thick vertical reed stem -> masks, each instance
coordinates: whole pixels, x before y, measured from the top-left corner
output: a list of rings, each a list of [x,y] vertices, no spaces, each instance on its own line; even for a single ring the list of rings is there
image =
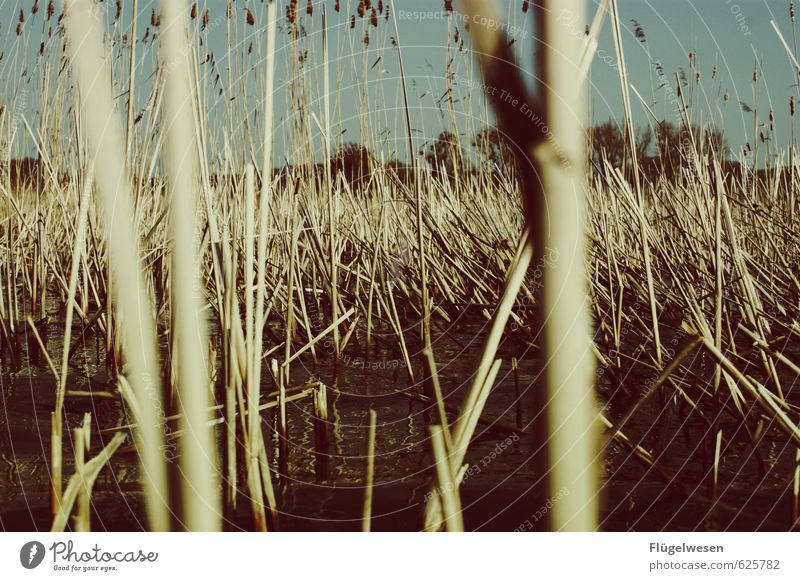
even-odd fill
[[[544,525],[557,530],[593,530],[597,525],[597,486],[596,413],[593,393],[590,322],[584,264],[585,149],[581,124],[583,110],[580,86],[580,44],[559,23],[565,13],[581,21],[581,0],[569,0],[557,4],[547,0],[536,4],[538,53],[539,100],[529,94],[515,64],[504,34],[487,26],[472,26],[470,31],[485,81],[494,94],[506,92],[525,104],[534,115],[533,121],[509,103],[495,98],[493,102],[501,128],[527,156],[518,155],[522,176],[522,189],[528,227],[535,238],[527,235],[518,263],[538,257],[537,266],[544,269],[542,298],[535,315],[543,331],[546,366],[546,395],[536,394],[542,412],[534,427],[540,445],[545,444],[545,452],[536,456],[537,467],[546,475],[541,481],[547,485],[536,489],[537,502],[544,502],[565,488],[570,491],[567,502],[557,502]],[[481,21],[500,21],[494,2],[462,0],[467,16],[482,15]],[[513,290],[511,283],[519,274],[520,264],[511,271],[504,300],[511,294],[506,310],[512,308],[521,280]],[[494,324],[488,341],[499,341],[495,335],[504,329]],[[462,417],[456,430],[456,442],[459,438]],[[481,367],[488,364],[484,356]],[[503,314],[499,307],[496,318]]]
[[[580,16],[583,12],[582,0],[545,1],[536,14],[539,26],[542,104],[546,123],[553,137],[536,150],[547,210],[538,226],[540,244],[554,257],[544,272],[540,319],[543,323],[546,366],[549,475],[550,498],[554,498],[559,491],[570,490],[569,494],[553,506],[550,525],[553,530],[588,531],[596,529],[598,522],[598,412],[594,400],[592,343],[586,263],[585,232],[586,160],[583,125],[585,111],[578,73],[580,45],[572,35],[566,33],[559,21],[558,9]]]
[[[68,35],[71,62],[81,96],[81,121],[87,137],[87,153],[97,169],[97,181],[108,240],[108,263],[111,276],[110,283],[117,326],[115,337],[119,336],[128,378],[140,403],[137,434],[138,446],[142,463],[147,511],[151,530],[167,530],[169,526],[166,468],[163,456],[163,413],[161,405],[160,373],[157,362],[156,339],[154,317],[141,270],[139,246],[134,226],[133,215],[132,190],[124,160],[123,132],[111,91],[110,58],[104,46],[98,19],[93,16],[93,4],[88,0],[70,0],[64,21]]]
[[[166,132],[166,161],[170,190],[170,221],[172,236],[171,263],[171,291],[174,338],[177,349],[178,404],[184,436],[181,440],[180,470],[182,479],[182,523],[187,530],[204,531],[221,530],[221,508],[218,483],[219,474],[213,430],[210,426],[208,374],[202,354],[206,352],[208,343],[206,323],[202,311],[204,299],[199,270],[199,226],[197,222],[197,195],[200,185],[197,164],[194,121],[191,96],[193,90],[189,62],[187,5],[181,0],[164,0],[162,4],[163,32],[163,66],[170,68],[166,78],[164,108]]]

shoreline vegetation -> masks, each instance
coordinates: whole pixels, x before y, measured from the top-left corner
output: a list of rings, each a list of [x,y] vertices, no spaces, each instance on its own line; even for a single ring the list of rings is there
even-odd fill
[[[423,144],[408,101],[422,90],[403,73],[403,45],[393,3],[376,0],[197,3],[166,0],[153,9],[146,31],[135,25],[138,2],[69,0],[64,13],[52,2],[24,4],[7,34],[17,39],[2,65],[20,73],[0,90],[0,105],[37,99],[36,114],[0,108],[0,363],[5,380],[34,367],[56,385],[49,428],[30,437],[45,440],[53,530],[91,530],[93,487],[117,454],[137,454],[148,530],[281,530],[282,496],[292,485],[292,405],[307,409],[317,482],[323,482],[333,445],[343,437],[335,404],[342,367],[364,369],[364,381],[390,368],[407,386],[391,392],[422,408],[426,431],[413,443],[426,449],[428,492],[419,508],[419,529],[457,531],[467,529],[459,486],[484,470],[474,443],[493,429],[502,435],[503,448],[531,442],[530,517],[518,530],[597,530],[623,506],[606,507],[604,486],[615,479],[616,458],[660,491],[698,509],[696,527],[715,529],[742,510],[744,489],[775,497],[769,526],[790,531],[800,526],[800,215],[800,174],[794,142],[779,150],[771,120],[759,127],[759,70],[753,74],[753,134],[741,157],[691,97],[701,77],[694,56],[666,87],[678,95],[676,115],[667,112],[670,95],[663,93],[664,115],[643,102],[653,123],[634,128],[616,0],[602,0],[586,35],[563,34],[564,16],[549,3],[517,2],[526,18],[536,12],[536,37],[550,49],[537,52],[540,85],[529,93],[493,2],[468,0],[459,7],[444,1],[442,126]],[[626,119],[587,125],[582,84],[606,18],[613,28]],[[364,472],[362,530],[370,530],[380,485],[383,418],[364,400],[365,431],[357,444]],[[342,131],[342,68],[354,68],[362,143],[345,141]],[[108,398],[125,410],[126,421],[108,427],[93,413],[74,413],[64,401]],[[393,120],[385,116],[391,102],[374,71],[388,62],[399,68],[402,109]],[[76,388],[81,353],[91,352],[109,380],[103,388]],[[514,384],[514,397],[502,417],[485,414],[503,380]],[[289,125],[291,156],[278,161],[275,142],[277,122]],[[473,361],[443,351],[442,341],[482,346]],[[273,101],[278,63],[288,89],[286,104]],[[210,34],[225,37],[227,60],[208,51]],[[350,31],[351,43],[331,42],[330,23]],[[531,385],[521,385],[520,363],[536,360]],[[317,363],[333,367],[331,380],[305,376]],[[456,365],[463,378],[452,393],[442,380]],[[497,87],[473,111],[473,87]],[[581,2],[569,0],[560,9],[579,15]],[[27,69],[26,53],[39,49],[35,68]],[[477,60],[483,81],[472,79],[472,60]],[[537,410],[523,418],[522,401]]]

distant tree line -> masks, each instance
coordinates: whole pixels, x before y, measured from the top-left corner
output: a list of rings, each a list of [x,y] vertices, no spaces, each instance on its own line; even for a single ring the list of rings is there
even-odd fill
[[[646,175],[663,174],[669,177],[674,176],[696,153],[702,158],[712,155],[721,163],[726,161],[728,153],[728,146],[721,131],[712,125],[702,127],[695,125],[688,127],[664,121],[653,125],[640,126],[634,132],[636,160],[640,168]],[[589,138],[592,164],[600,171],[605,159],[612,167],[631,169],[632,165],[631,150],[626,128],[613,120],[608,120],[591,128]]]
[[[471,175],[499,179],[514,179],[517,172],[514,147],[496,128],[486,127],[473,137],[467,147],[462,142],[461,137],[449,131],[444,131],[419,149],[417,163],[425,164],[434,176],[442,180],[455,181]],[[638,127],[634,132],[636,160],[642,173],[647,176],[664,175],[673,176],[690,160],[694,150],[702,156],[713,154],[721,163],[727,159],[728,147],[722,132],[713,126],[692,126],[688,128],[667,122]],[[337,179],[341,175],[353,190],[367,186],[376,169],[381,165],[404,184],[411,185],[414,179],[410,164],[394,158],[382,163],[366,145],[346,141],[337,148],[330,161],[333,176]],[[613,120],[606,120],[587,131],[589,158],[596,171],[602,171],[605,162],[631,176],[632,161],[625,127]],[[43,168],[39,159],[27,157],[12,160],[7,173],[5,164],[0,164],[0,172],[4,185],[8,176],[13,192],[23,189],[38,189],[43,182]],[[318,163],[309,169],[320,180],[325,176],[326,164]],[[225,181],[236,182],[232,177],[212,176],[212,183],[217,184]],[[286,176],[285,167],[275,170],[278,176]]]

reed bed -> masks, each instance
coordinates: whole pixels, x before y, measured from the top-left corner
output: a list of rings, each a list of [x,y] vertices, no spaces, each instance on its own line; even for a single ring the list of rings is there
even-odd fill
[[[292,365],[328,360],[365,367],[387,349],[401,362],[410,395],[428,410],[431,500],[419,510],[423,529],[463,530],[459,487],[485,403],[500,372],[515,375],[517,398],[535,397],[543,419],[525,423],[518,408],[513,428],[550,446],[541,466],[552,473],[546,498],[567,486],[574,492],[545,522],[552,528],[590,530],[598,527],[597,463],[611,448],[622,449],[669,487],[708,506],[708,520],[726,509],[725,490],[737,477],[724,471],[726,451],[743,441],[761,466],[765,438],[800,451],[798,377],[800,224],[797,195],[800,175],[792,163],[760,170],[723,160],[695,134],[674,175],[651,178],[637,166],[634,176],[605,162],[584,173],[578,121],[546,101],[541,112],[574,163],[565,166],[524,135],[524,156],[535,170],[470,162],[488,152],[454,147],[455,175],[417,159],[404,78],[405,110],[396,124],[414,162],[409,165],[368,157],[353,179],[335,152],[344,145],[336,130],[342,97],[336,61],[364,69],[359,107],[364,144],[376,146],[386,120],[381,118],[382,89],[371,88],[365,73],[376,58],[403,58],[388,3],[307,3],[290,2],[221,6],[165,1],[143,34],[121,11],[84,0],[71,0],[61,20],[48,9],[37,16],[46,37],[35,73],[43,106],[35,129],[21,112],[0,112],[0,314],[4,373],[16,373],[40,351],[57,382],[50,458],[53,530],[63,530],[75,504],[75,529],[88,530],[87,504],[96,475],[131,431],[142,466],[149,529],[216,530],[229,526],[244,501],[255,531],[281,528],[275,481],[285,485],[288,468],[287,402],[306,400],[313,409],[315,450],[324,457],[330,442],[329,396],[337,387],[297,381]],[[103,433],[64,415],[63,400],[73,380],[70,362],[93,338],[103,346],[103,361],[114,379],[110,395],[131,410],[131,421]],[[436,338],[459,338],[460,320],[492,325],[460,406],[444,399],[437,372]],[[673,470],[665,454],[686,413],[708,428],[695,456],[702,478]],[[519,388],[518,361],[498,354],[543,349],[548,359],[546,397]],[[362,528],[369,531],[380,463],[381,426],[370,409]],[[544,64],[559,91],[576,93],[581,77],[558,81],[559,57],[584,72],[597,29],[582,48],[568,45]],[[565,184],[576,195],[552,215],[572,229],[547,226],[536,209]],[[633,417],[655,401],[660,408],[655,432],[633,441],[627,431]],[[12,184],[12,152],[31,146],[38,152],[37,172]],[[291,123],[291,164],[275,161],[275,115]],[[356,28],[350,47],[333,45],[329,31],[335,18],[347,24],[352,13]],[[289,89],[285,112],[273,99],[276,66],[284,58]],[[227,36],[227,74],[205,47],[211,33]],[[20,68],[36,37],[29,18],[14,50]],[[798,525],[798,468],[786,477],[793,499],[786,528]],[[72,444],[76,470],[64,489],[61,455]],[[63,345],[48,345],[45,327],[64,324]],[[447,38],[457,68],[473,57]],[[0,98],[9,103],[26,87],[13,83],[0,90]],[[166,462],[163,451],[174,444],[181,452],[180,464]],[[93,433],[104,445],[98,457],[87,459]],[[490,52],[494,40],[473,29],[474,41]],[[603,2],[610,16],[619,35],[616,2]],[[483,127],[466,127],[467,143],[473,143]],[[492,102],[482,102],[483,112],[469,119],[489,119]],[[547,316],[572,309],[573,319],[551,320]],[[496,110],[501,128],[515,121]],[[267,95],[249,110],[253,91]],[[262,420],[265,410],[275,410],[275,424]],[[684,102],[683,118],[692,119],[692,104]],[[593,426],[607,428],[601,445]],[[141,68],[154,56],[151,76]],[[543,192],[530,190],[541,176]]]

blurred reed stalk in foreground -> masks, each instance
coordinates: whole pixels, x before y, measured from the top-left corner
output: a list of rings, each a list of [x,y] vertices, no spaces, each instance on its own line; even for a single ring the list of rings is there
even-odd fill
[[[535,97],[527,91],[504,33],[497,26],[470,26],[470,32],[486,86],[499,95],[512,95],[515,101],[494,97],[493,104],[501,129],[515,145],[522,176],[521,184],[528,234],[523,234],[523,248],[509,275],[503,299],[498,307],[479,369],[486,369],[494,357],[512,305],[531,260],[543,265],[542,294],[536,305],[536,319],[544,346],[546,392],[535,390],[538,413],[533,428],[539,444],[547,444],[535,460],[543,476],[535,497],[543,505],[561,489],[571,493],[556,504],[543,521],[550,530],[595,530],[598,522],[598,427],[593,385],[590,320],[588,306],[588,285],[585,270],[585,240],[586,156],[582,125],[584,114],[580,72],[581,43],[559,23],[564,13],[580,17],[583,13],[582,0],[546,1],[535,4],[538,85]],[[462,6],[472,22],[500,22],[499,12],[492,1],[462,0]],[[470,408],[478,399],[467,399],[461,415],[472,413]],[[516,104],[528,103],[527,113]],[[556,259],[544,261],[548,255]]]
[[[93,3],[89,0],[71,0],[65,3],[65,21],[70,59],[80,94],[80,125],[85,133],[88,149],[86,157],[94,162],[108,248],[108,262],[113,281],[111,298],[117,323],[117,334],[120,338],[123,358],[122,372],[130,383],[135,401],[129,403],[137,422],[137,446],[142,465],[146,504],[150,530],[161,531],[169,529],[167,473],[163,455],[164,433],[161,386],[156,345],[156,333],[151,303],[146,293],[138,240],[135,230],[132,188],[125,162],[125,149],[122,126],[112,93],[110,64],[99,20],[95,16]]]
[[[219,490],[219,470],[210,410],[211,406],[207,367],[208,363],[202,355],[207,353],[208,337],[203,309],[205,298],[200,279],[198,250],[199,242],[198,206],[196,193],[199,188],[198,170],[199,148],[195,140],[194,91],[190,66],[193,53],[188,42],[188,8],[184,0],[162,0],[162,65],[165,75],[164,123],[166,138],[166,157],[165,164],[170,193],[170,227],[172,236],[170,290],[172,318],[173,365],[177,367],[179,425],[184,434],[181,443],[180,465],[181,501],[180,525],[188,530],[216,531],[221,529],[221,504]]]

